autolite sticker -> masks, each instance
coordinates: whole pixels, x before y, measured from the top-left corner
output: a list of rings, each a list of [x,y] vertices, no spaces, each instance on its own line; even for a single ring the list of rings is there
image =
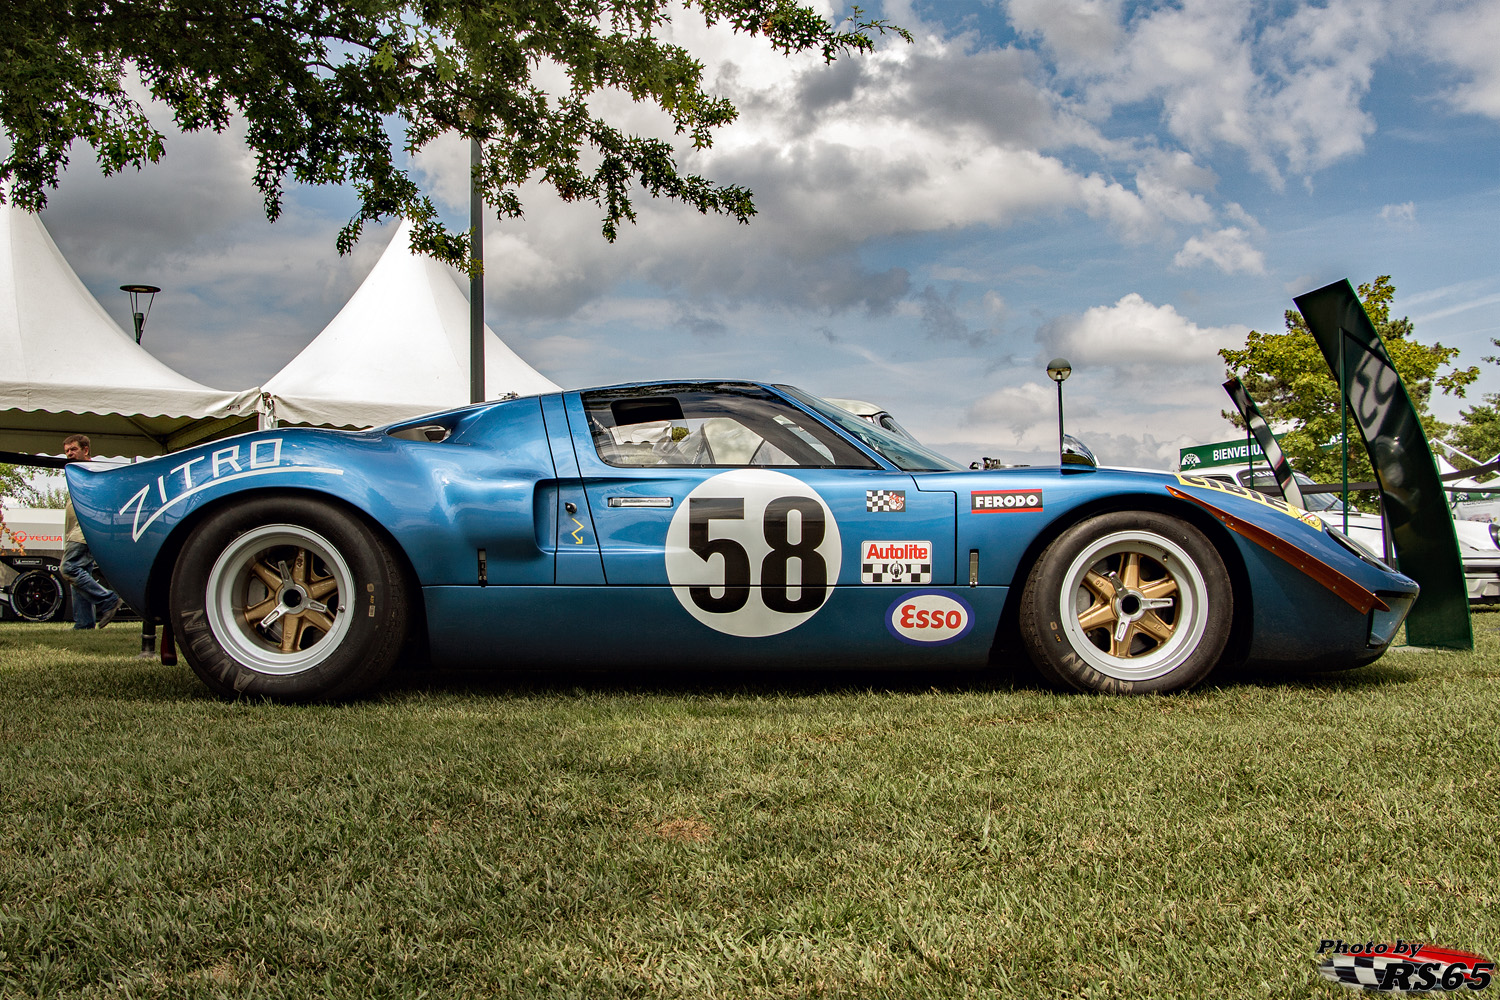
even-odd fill
[[[1043,507],[1043,492],[1039,490],[990,490],[971,492],[971,512],[1041,511]]]
[[[863,541],[861,545],[861,583],[866,584],[904,584],[909,585],[930,583],[932,579],[933,548],[930,541]]]
[[[974,617],[970,605],[955,595],[939,591],[920,591],[904,595],[890,606],[886,618],[886,625],[891,634],[901,641],[922,646],[940,645],[953,642],[963,637],[972,627]]]

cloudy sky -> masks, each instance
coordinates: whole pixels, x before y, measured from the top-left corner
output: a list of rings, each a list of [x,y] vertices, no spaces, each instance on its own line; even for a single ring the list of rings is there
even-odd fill
[[[1043,371],[1049,357],[1067,355],[1076,372],[1066,386],[1069,426],[1108,463],[1168,467],[1182,445],[1229,438],[1217,348],[1241,344],[1248,329],[1279,330],[1292,296],[1336,280],[1391,275],[1420,338],[1462,348],[1462,359],[1487,369],[1475,393],[1500,392],[1500,368],[1480,362],[1500,328],[1500,36],[1500,0],[1326,0],[1322,3],[1086,0],[908,0],[863,6],[912,30],[914,38],[824,67],[817,59],[781,59],[757,43],[680,15],[671,32],[705,62],[712,91],[734,100],[742,115],[706,153],[685,155],[687,167],[753,188],[760,213],[749,226],[650,203],[613,246],[601,240],[596,207],[560,205],[532,191],[524,222],[486,225],[488,323],[538,370],[568,387],[668,376],[750,377],[792,382],[817,393],[873,400],[953,457],[1044,461],[1055,447],[1055,390]],[[128,326],[124,281],[160,284],[145,345],[183,373],[221,389],[257,385],[285,365],[337,312],[388,241],[390,229],[372,231],[350,257],[338,258],[333,239],[355,204],[345,190],[298,189],[277,224],[265,223],[248,159],[230,135],[173,137],[163,164],[136,175],[100,178],[82,149],[42,219],[99,299]],[[467,147],[458,141],[430,149],[416,165],[457,227],[467,226]],[[621,102],[618,110],[640,129],[658,129],[659,115]],[[1438,400],[1439,415],[1456,417],[1459,402]]]

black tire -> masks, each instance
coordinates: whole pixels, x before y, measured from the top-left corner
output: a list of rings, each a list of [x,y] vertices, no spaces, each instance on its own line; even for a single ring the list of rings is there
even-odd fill
[[[1228,573],[1216,549],[1197,528],[1170,516],[1148,512],[1119,512],[1096,516],[1071,527],[1048,546],[1027,579],[1021,598],[1019,622],[1022,639],[1039,671],[1051,682],[1081,690],[1123,694],[1163,693],[1185,689],[1201,681],[1222,657],[1233,623],[1233,595]]]
[[[399,565],[379,536],[362,521],[336,507],[305,497],[262,497],[219,511],[192,531],[179,556],[170,588],[170,613],[179,646],[194,671],[220,696],[259,696],[292,701],[344,699],[363,693],[383,679],[398,658],[408,629],[410,600]]]
[[[53,622],[63,620],[68,611],[67,586],[58,574],[49,568],[37,567],[21,571],[10,587],[10,601],[12,613],[22,620],[36,622]]]

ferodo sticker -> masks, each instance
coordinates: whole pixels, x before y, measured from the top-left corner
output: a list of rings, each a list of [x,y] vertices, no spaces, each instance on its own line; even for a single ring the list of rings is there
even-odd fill
[[[1043,494],[1041,490],[990,490],[971,492],[971,512],[1038,511],[1043,510]]]
[[[953,594],[939,591],[920,591],[906,594],[891,605],[886,615],[886,625],[891,634],[901,641],[917,645],[930,646],[950,643],[963,637],[973,625],[973,612],[967,602]]]
[[[1265,494],[1244,487],[1232,482],[1204,476],[1178,474],[1176,477],[1181,484],[1242,497],[1299,520],[1321,531],[1324,527],[1322,520],[1316,515],[1288,503],[1283,499]]]
[[[673,516],[666,538],[665,569],[675,595],[689,615],[718,632],[744,637],[764,637],[788,631],[811,618],[828,600],[841,568],[841,537],[831,508],[813,488],[786,474],[766,469],[743,469],[712,476],[690,492]]]
[[[909,585],[932,583],[933,546],[930,541],[863,541],[861,545],[861,582],[865,584],[900,584]]]

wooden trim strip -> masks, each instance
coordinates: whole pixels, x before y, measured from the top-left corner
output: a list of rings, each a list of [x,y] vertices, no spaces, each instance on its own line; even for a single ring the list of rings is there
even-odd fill
[[[1254,542],[1323,585],[1362,614],[1366,614],[1374,607],[1386,612],[1390,608],[1382,599],[1327,563],[1254,523],[1224,511],[1203,499],[1168,485],[1167,492],[1177,498],[1190,501],[1202,507],[1229,528]]]

